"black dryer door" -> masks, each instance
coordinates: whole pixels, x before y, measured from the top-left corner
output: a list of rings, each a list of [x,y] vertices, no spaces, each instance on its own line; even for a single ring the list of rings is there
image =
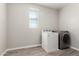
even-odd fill
[[[63,38],[63,42],[66,44],[68,44],[70,41],[70,36],[68,34],[64,34]]]

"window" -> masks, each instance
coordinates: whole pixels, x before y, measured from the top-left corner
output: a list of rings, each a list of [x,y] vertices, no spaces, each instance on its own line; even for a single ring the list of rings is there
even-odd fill
[[[37,28],[38,26],[38,18],[39,14],[38,16],[38,10],[34,8],[30,8],[29,11],[29,27],[32,28]]]

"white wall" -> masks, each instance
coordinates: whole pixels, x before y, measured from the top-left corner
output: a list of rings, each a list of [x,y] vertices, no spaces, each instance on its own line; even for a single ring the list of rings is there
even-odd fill
[[[54,30],[57,30],[58,28],[58,18],[57,20],[58,15],[56,10],[47,8],[45,7],[40,6],[32,4],[8,4],[8,48],[12,48],[26,46],[40,44],[41,40],[40,42],[41,38],[40,40],[41,31],[43,28],[47,26]],[[37,29],[30,29],[29,27],[29,23],[28,14],[27,16],[28,8],[31,7],[32,7],[40,9],[40,10],[39,25]]]
[[[7,12],[6,8],[6,4],[0,3],[0,53],[1,55],[6,48],[7,46],[6,39],[7,39],[6,35],[7,31],[7,27],[6,24],[7,26],[6,17],[6,10]]]
[[[68,30],[71,34],[71,41],[72,47],[78,48],[79,50],[79,4],[72,4],[68,5],[68,6],[63,8],[63,9],[60,10],[60,21],[59,19],[60,23],[60,27],[59,25],[60,30]]]

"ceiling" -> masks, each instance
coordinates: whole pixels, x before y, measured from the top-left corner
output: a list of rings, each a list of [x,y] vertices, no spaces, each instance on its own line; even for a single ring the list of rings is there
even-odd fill
[[[40,5],[51,8],[59,9],[64,7],[68,5],[68,3],[37,3]]]

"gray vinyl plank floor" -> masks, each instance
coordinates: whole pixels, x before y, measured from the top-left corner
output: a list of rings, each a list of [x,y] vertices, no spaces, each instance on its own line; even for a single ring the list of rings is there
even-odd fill
[[[28,48],[20,49],[9,51],[3,56],[79,56],[79,51],[77,51],[73,49],[69,48],[69,49],[60,50],[49,53],[47,53],[40,47],[36,47],[32,48]]]

